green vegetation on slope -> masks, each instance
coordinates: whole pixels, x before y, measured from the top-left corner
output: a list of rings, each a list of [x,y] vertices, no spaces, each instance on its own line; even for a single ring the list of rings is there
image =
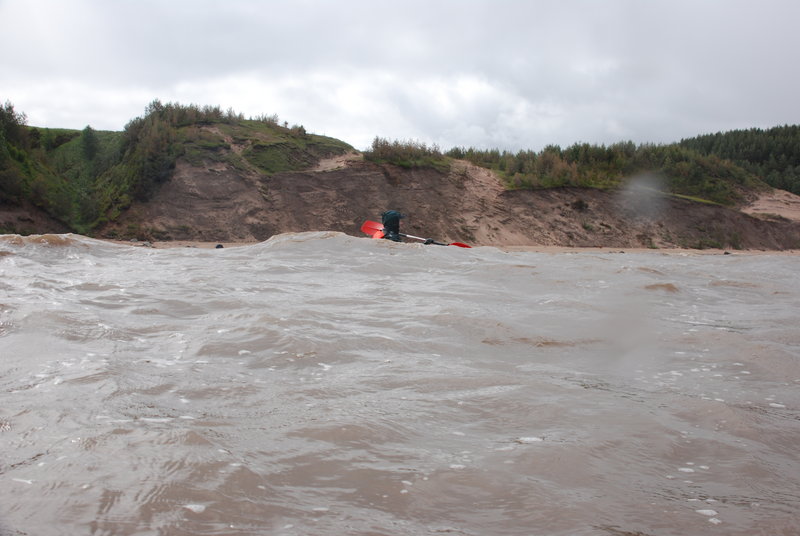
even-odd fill
[[[726,205],[733,205],[742,201],[744,192],[764,186],[758,177],[732,162],[713,155],[704,155],[676,144],[668,145],[643,144],[638,146],[629,141],[607,146],[603,145],[575,144],[564,149],[551,145],[539,152],[521,151],[514,153],[504,151],[455,148],[445,153],[450,157],[464,159],[480,166],[495,170],[505,180],[507,187],[536,189],[568,186],[598,188],[617,187],[630,177],[642,174],[651,174],[657,176],[667,192],[695,197]]]
[[[281,127],[269,122],[247,121],[227,131],[238,145],[245,147],[242,156],[250,163],[266,174],[306,169],[321,159],[354,150],[351,146],[333,138],[307,133],[303,126]]]
[[[529,150],[513,153],[508,151],[455,148],[442,154],[437,146],[429,147],[423,143],[411,141],[391,141],[376,136],[370,150],[365,152],[365,159],[379,163],[389,163],[408,168],[428,167],[447,172],[451,159],[463,159],[497,172],[509,189],[541,189],[570,186],[592,188],[606,188],[617,187],[633,176],[644,174],[655,175],[666,192],[725,205],[735,205],[743,201],[745,193],[765,186],[756,167],[746,167],[713,153],[707,154],[681,144],[662,145],[644,144],[638,146],[629,141],[609,145],[574,144],[564,149],[556,145],[551,145],[538,152]]]
[[[183,157],[196,166],[216,162],[226,162],[239,169],[255,169],[264,174],[305,169],[323,158],[352,150],[351,146],[332,138],[307,133],[302,126],[279,125],[277,116],[264,116],[248,120],[230,110],[224,112],[218,107],[186,106],[154,100],[145,110],[145,115],[131,120],[122,132],[96,131],[88,126],[82,130],[28,128],[25,124],[26,117],[7,102],[0,111],[0,202],[15,204],[30,201],[81,234],[89,234],[92,229],[106,221],[113,220],[135,200],[146,201],[171,177],[178,158]]]
[[[736,130],[723,133],[710,134],[682,140],[680,146],[695,150],[704,155],[714,155],[720,158],[731,160],[748,171],[759,176],[772,187],[783,189],[800,195],[800,125],[791,126],[787,125],[764,130],[760,129]]]
[[[391,141],[377,136],[373,141],[371,149],[364,153],[365,160],[380,163],[390,163],[404,168],[427,167],[437,169],[443,172],[448,172],[451,160],[442,154],[438,146],[434,145],[430,147],[423,143],[416,141]]]
[[[74,222],[73,229],[82,230],[83,211],[90,208],[84,203],[93,177],[114,160],[115,144],[110,138],[112,133],[96,132],[87,128],[83,132],[73,130],[28,128],[25,124],[25,114],[14,111],[13,104],[6,102],[0,112],[0,203],[20,204],[29,202],[43,209],[52,216],[64,222]]]

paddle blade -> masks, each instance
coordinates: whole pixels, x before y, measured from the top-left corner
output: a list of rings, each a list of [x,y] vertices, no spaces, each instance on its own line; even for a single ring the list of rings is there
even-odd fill
[[[454,246],[456,246],[464,248],[470,248],[472,247],[468,245],[463,243],[457,242],[454,242],[449,244],[449,245]]]
[[[383,231],[383,224],[373,221],[367,220],[362,224],[361,229],[364,233],[372,236],[378,231]]]

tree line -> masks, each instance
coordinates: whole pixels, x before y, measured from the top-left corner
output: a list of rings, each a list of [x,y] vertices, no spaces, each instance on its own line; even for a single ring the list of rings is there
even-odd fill
[[[750,190],[764,186],[761,174],[710,151],[706,153],[682,144],[659,145],[655,144],[634,144],[631,140],[608,145],[577,143],[564,148],[550,144],[540,151],[524,150],[516,152],[457,147],[443,153],[436,145],[431,146],[415,141],[392,141],[377,136],[365,154],[367,160],[390,163],[404,167],[446,167],[450,159],[463,159],[496,172],[510,189],[540,189],[560,187],[577,187],[604,188],[616,187],[632,176],[645,173],[657,175],[664,186],[670,192],[726,205],[734,205],[743,201],[746,193]]]
[[[446,156],[463,159],[498,172],[510,188],[524,188],[533,189],[571,186],[576,187],[606,188],[617,186],[630,177],[643,173],[656,174],[670,192],[699,198],[727,205],[733,205],[743,200],[743,192],[758,187],[761,182],[757,176],[732,162],[713,154],[705,155],[695,150],[676,144],[667,145],[645,144],[636,145],[631,140],[606,146],[577,143],[565,148],[552,144],[537,152],[529,150],[515,152],[456,148],[447,151]]]
[[[764,130],[759,128],[719,132],[681,140],[680,146],[692,149],[704,155],[713,155],[730,160],[760,177],[771,186],[789,191],[800,195],[800,125],[785,125]]]

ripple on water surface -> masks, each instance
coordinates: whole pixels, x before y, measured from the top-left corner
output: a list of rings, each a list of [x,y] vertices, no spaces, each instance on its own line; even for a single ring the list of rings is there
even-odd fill
[[[800,304],[797,257],[761,255],[570,254],[508,253],[491,248],[447,248],[353,238],[335,232],[282,235],[258,245],[217,250],[184,249],[157,250],[110,244],[71,235],[2,238],[0,247],[0,409],[0,534],[484,534],[754,534],[789,534],[797,530],[800,480],[795,449],[800,440],[797,314]]]

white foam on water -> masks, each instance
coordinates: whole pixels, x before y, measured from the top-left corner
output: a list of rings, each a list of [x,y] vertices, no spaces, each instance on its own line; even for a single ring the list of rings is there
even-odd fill
[[[539,443],[544,441],[544,439],[540,437],[531,436],[529,437],[520,437],[515,440],[515,442],[523,444],[526,444]]]

